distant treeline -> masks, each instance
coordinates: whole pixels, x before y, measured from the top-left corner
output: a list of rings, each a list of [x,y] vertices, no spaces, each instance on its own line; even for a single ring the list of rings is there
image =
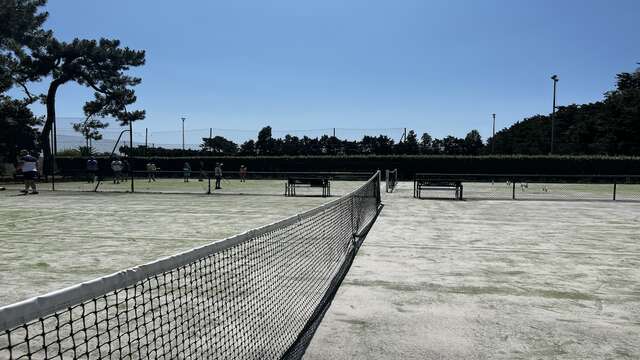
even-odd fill
[[[425,133],[420,140],[412,129],[397,143],[386,135],[372,136],[365,136],[359,141],[346,140],[326,135],[318,138],[302,137],[287,135],[283,138],[273,138],[271,126],[266,126],[258,134],[257,140],[249,140],[240,145],[220,136],[202,139],[202,145],[200,150],[155,148],[140,146],[133,149],[132,156],[196,156],[200,155],[235,156],[313,156],[332,155],[336,156],[347,155],[407,155],[430,154],[463,155],[461,154],[479,155],[484,146],[478,130],[472,130],[463,140],[450,136],[443,139],[432,139],[430,135]],[[122,146],[119,151],[125,154],[129,154],[128,146]]]
[[[616,89],[606,93],[602,101],[581,105],[560,106],[555,115],[555,131],[554,154],[589,154],[640,155],[640,69],[632,73],[621,73],[617,75]],[[551,117],[547,115],[538,115],[519,122],[496,133],[495,139],[489,139],[485,150],[494,148],[496,154],[549,154],[551,139]]]
[[[271,127],[267,126],[258,133],[257,139],[238,144],[221,136],[203,138],[200,150],[191,150],[138,147],[133,149],[132,156],[196,156],[200,155],[233,156],[288,156],[353,155],[479,155],[502,154],[545,155],[551,152],[551,137],[552,115],[537,115],[518,122],[496,133],[495,138],[489,138],[485,144],[478,131],[473,129],[463,138],[452,136],[433,138],[428,132],[419,135],[411,129],[398,143],[385,135],[365,136],[359,141],[346,140],[326,135],[319,138],[301,137],[287,135],[282,138],[273,138]],[[621,73],[617,75],[616,89],[606,93],[602,101],[588,104],[563,106],[559,107],[555,115],[554,154],[571,155],[640,155],[640,69],[632,73]],[[129,153],[127,146],[119,148],[124,153]]]

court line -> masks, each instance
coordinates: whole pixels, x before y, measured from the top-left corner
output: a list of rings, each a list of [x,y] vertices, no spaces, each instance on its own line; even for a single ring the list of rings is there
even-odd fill
[[[522,253],[545,254],[585,255],[598,255],[621,256],[635,256],[640,257],[640,252],[620,252],[578,251],[567,250],[539,249],[523,249],[511,248],[489,247],[469,247],[440,245],[414,245],[416,246],[398,245],[395,243],[392,245],[387,245],[367,243],[365,247],[399,248],[414,249],[446,250],[465,251],[491,252],[502,253]]]
[[[437,226],[440,224],[444,227],[449,227],[452,225],[447,221],[454,220],[456,225],[460,224],[465,225],[469,224],[476,225],[486,225],[488,226],[499,225],[511,227],[519,227],[523,225],[527,225],[535,227],[539,227],[540,223],[532,223],[531,220],[536,221],[541,220],[530,217],[519,220],[515,214],[513,218],[506,218],[503,220],[482,219],[481,217],[473,218],[468,217],[465,219],[453,215],[445,217],[429,218],[431,226]],[[564,218],[554,226],[559,226],[576,225],[582,227],[628,227],[640,229],[640,223],[636,224],[626,223],[614,223],[582,222],[566,222],[572,218]],[[631,223],[635,219],[630,219]]]

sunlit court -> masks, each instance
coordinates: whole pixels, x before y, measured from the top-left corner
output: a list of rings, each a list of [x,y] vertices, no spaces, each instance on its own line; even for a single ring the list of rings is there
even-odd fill
[[[181,179],[160,179],[150,185],[141,179],[137,194],[125,193],[129,185],[125,183],[120,187],[105,181],[104,192],[83,192],[75,191],[86,186],[86,181],[60,182],[56,191],[42,190],[38,197],[20,196],[16,184],[6,184],[9,190],[0,192],[2,199],[0,230],[4,250],[0,254],[0,304],[5,305],[109,274],[196,247],[283,219],[335,199],[355,189],[362,182],[354,181],[333,182],[333,198],[318,197],[319,191],[308,189],[305,196],[283,197],[283,180],[252,180],[242,184],[236,180],[228,180],[223,188],[210,195],[205,195],[197,180],[192,181],[193,187],[184,185]]]
[[[543,359],[547,360],[640,359],[640,77],[638,0],[509,1],[505,0],[299,1],[101,1],[0,0],[0,360],[92,359],[423,360]]]
[[[470,198],[461,202],[452,199],[422,200],[412,198],[411,182],[401,182],[396,190],[383,198],[385,207],[362,247],[307,353],[309,359],[361,358],[376,359],[424,359],[559,358],[574,359],[597,358],[636,358],[640,356],[638,345],[640,313],[640,202],[580,201],[581,189],[572,193],[565,184],[563,198],[575,200],[481,200]]]

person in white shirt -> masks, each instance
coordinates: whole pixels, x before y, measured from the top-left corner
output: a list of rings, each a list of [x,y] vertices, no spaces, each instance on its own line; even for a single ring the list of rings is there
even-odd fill
[[[155,182],[156,180],[156,175],[157,167],[154,163],[150,162],[146,164],[146,169],[148,173],[148,182]]]
[[[183,166],[183,174],[184,182],[188,182],[190,177],[191,173],[192,170],[190,165],[189,162],[185,162]]]
[[[214,170],[214,175],[216,180],[215,185],[215,189],[221,189],[220,182],[221,184],[222,174],[222,163],[216,163],[216,166]]]
[[[38,159],[29,154],[28,150],[21,150],[20,153],[20,160],[18,165],[21,170],[23,176],[25,187],[21,192],[24,194],[29,194],[29,188],[31,188],[31,194],[38,194],[36,187],[36,181],[38,177],[37,164]]]
[[[119,184],[121,180],[122,176],[122,163],[119,159],[115,158],[111,163],[111,167],[113,171],[114,174],[113,181],[114,184]]]

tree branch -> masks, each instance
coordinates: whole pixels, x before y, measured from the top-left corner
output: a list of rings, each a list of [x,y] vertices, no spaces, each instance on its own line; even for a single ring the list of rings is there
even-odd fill
[[[27,87],[24,83],[20,81],[16,81],[16,83],[22,87],[29,100],[29,103],[33,103],[34,102],[37,100],[30,92]]]

